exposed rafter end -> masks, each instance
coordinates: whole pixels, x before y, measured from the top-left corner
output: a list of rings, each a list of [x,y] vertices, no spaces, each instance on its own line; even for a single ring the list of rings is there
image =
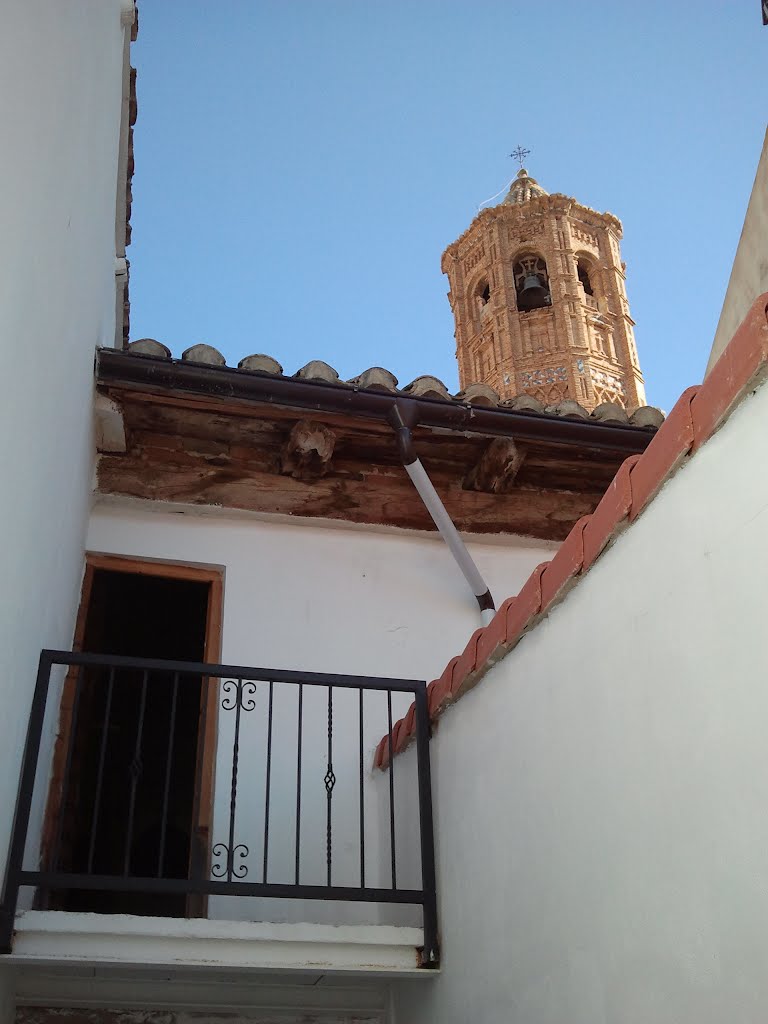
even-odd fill
[[[107,396],[97,393],[95,397],[94,410],[95,442],[97,451],[104,453],[123,453],[127,450],[125,429],[122,409],[119,404]]]
[[[294,425],[281,453],[281,470],[283,474],[290,475],[296,480],[311,481],[324,477],[329,470],[336,440],[336,433],[322,424],[304,419]]]
[[[486,447],[478,462],[469,472],[462,483],[463,489],[493,493],[506,493],[512,489],[517,475],[523,463],[527,451],[526,447],[508,438],[494,438]]]

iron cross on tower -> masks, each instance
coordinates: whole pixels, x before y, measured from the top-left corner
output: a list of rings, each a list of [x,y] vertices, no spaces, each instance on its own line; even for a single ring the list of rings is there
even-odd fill
[[[512,152],[509,156],[518,162],[522,171],[525,158],[529,155],[531,151],[522,147],[519,144]]]

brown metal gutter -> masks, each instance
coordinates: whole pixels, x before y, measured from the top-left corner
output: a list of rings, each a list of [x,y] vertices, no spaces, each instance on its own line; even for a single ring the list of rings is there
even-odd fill
[[[126,384],[231,399],[245,400],[304,410],[347,414],[386,422],[395,406],[413,405],[419,426],[468,433],[502,436],[523,440],[604,450],[627,455],[643,452],[654,435],[653,429],[565,418],[557,416],[478,406],[451,400],[415,398],[399,393],[359,389],[353,386],[262,374],[224,367],[213,367],[184,361],[159,359],[131,354],[112,349],[100,349],[97,356],[97,379],[99,384],[112,385]]]

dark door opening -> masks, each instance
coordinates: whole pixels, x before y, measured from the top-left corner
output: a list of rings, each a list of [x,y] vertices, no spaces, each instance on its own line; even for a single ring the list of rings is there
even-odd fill
[[[59,832],[48,853],[59,871],[96,875],[160,878],[189,878],[190,862],[202,852],[196,849],[196,820],[202,782],[200,768],[202,678],[167,671],[146,673],[129,669],[98,669],[83,670],[76,713],[71,720],[70,752],[61,783]],[[211,582],[91,567],[90,590],[83,613],[81,649],[91,653],[198,662],[205,661]],[[165,916],[193,916],[185,894],[69,890],[48,894],[47,905],[64,910]]]

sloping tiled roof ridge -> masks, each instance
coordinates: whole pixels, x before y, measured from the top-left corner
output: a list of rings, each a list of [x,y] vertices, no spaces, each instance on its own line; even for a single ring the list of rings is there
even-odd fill
[[[619,534],[636,520],[671,476],[718,430],[742,399],[768,376],[768,291],[755,300],[753,306],[703,384],[686,389],[642,455],[632,455],[623,462],[594,512],[578,520],[552,559],[537,566],[518,594],[505,600],[489,625],[474,632],[464,650],[450,661],[439,678],[430,682],[427,689],[430,720],[435,721],[443,711],[479,682],[491,666],[505,657],[534,626],[572,589]],[[375,767],[386,769],[392,756],[406,748],[415,736],[415,703],[378,744],[374,758]]]
[[[649,429],[657,429],[664,420],[664,414],[656,407],[642,406],[628,413],[620,404],[608,402],[599,405],[591,413],[574,400],[565,400],[556,405],[546,406],[536,398],[524,393],[503,401],[493,388],[483,383],[474,383],[453,395],[442,381],[431,375],[421,375],[400,389],[397,377],[390,371],[381,367],[372,367],[345,382],[334,367],[320,360],[311,360],[292,375],[294,379],[323,382],[345,388],[382,391],[406,397],[439,399],[479,406],[553,415],[565,418],[624,424]],[[286,376],[280,363],[268,354],[252,354],[240,360],[236,369],[243,373],[277,376]],[[208,344],[197,344],[182,352],[181,361],[223,369],[227,364],[223,354]],[[126,350],[129,354],[171,361],[170,349],[157,340],[145,338],[131,342]]]

